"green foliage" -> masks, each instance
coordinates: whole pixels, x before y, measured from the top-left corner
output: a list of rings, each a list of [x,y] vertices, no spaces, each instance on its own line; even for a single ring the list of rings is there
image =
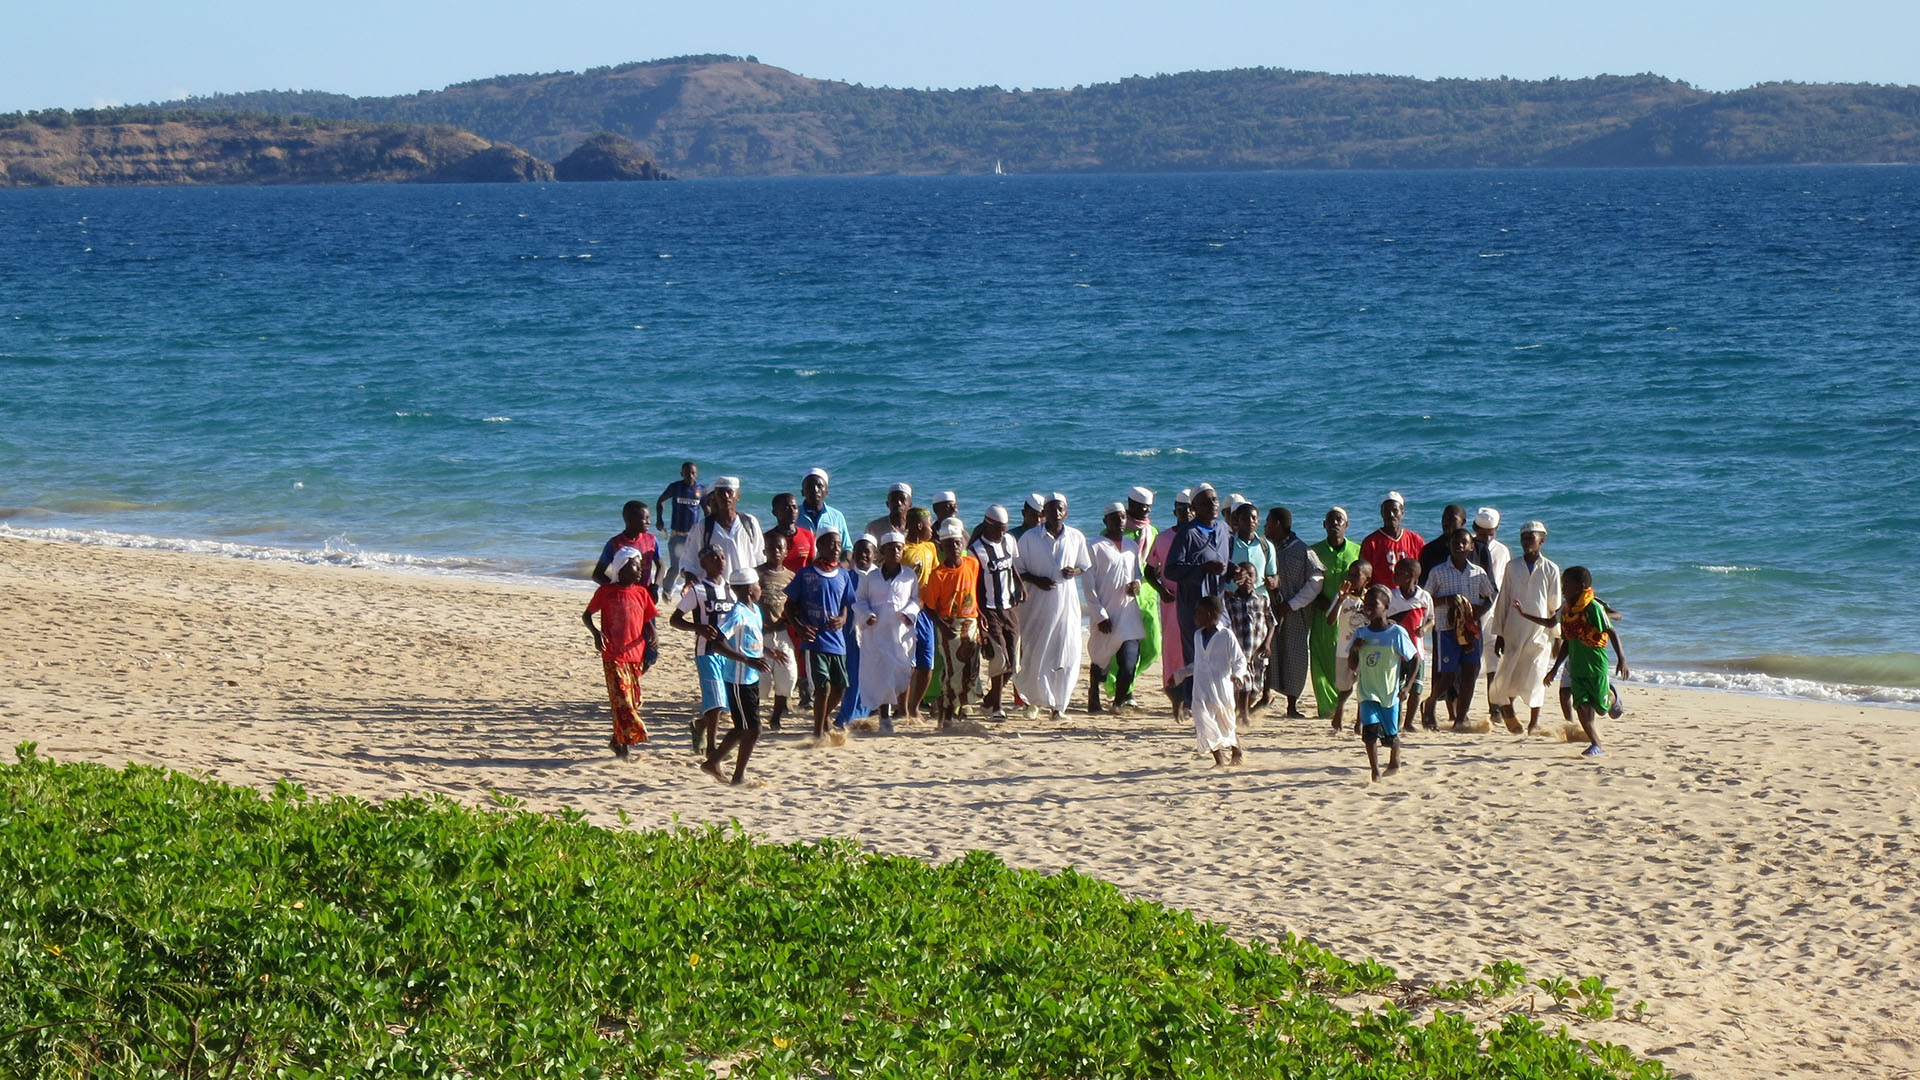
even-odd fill
[[[1349,963],[1297,938],[1245,946],[1191,915],[1136,901],[1079,874],[1018,871],[981,852],[942,866],[864,853],[851,843],[763,845],[734,830],[622,833],[589,826],[583,816],[469,809],[438,798],[371,805],[353,798],[317,799],[290,782],[264,794],[143,767],[54,765],[25,744],[0,777],[0,1072],[20,1077],[706,1076],[705,1062],[726,1057],[740,1076],[1165,1077],[1663,1077],[1618,1047],[1583,1043],[1515,1014],[1490,1031],[1444,1011],[1421,1025],[1396,1006],[1354,1014],[1324,996],[1388,987],[1394,973],[1376,962]]]
[[[1592,1019],[1610,1019],[1615,1013],[1614,999],[1618,989],[1607,986],[1603,978],[1599,976],[1588,976],[1579,981],[1578,990],[1583,1000],[1577,1011]]]

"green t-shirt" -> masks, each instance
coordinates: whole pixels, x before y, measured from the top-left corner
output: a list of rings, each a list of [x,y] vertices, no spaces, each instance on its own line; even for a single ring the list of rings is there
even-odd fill
[[[1401,682],[1401,661],[1414,659],[1417,654],[1412,640],[1403,627],[1390,622],[1386,629],[1377,631],[1365,625],[1354,632],[1351,650],[1359,653],[1359,668],[1356,688],[1359,701],[1383,705],[1393,704],[1398,700]]]

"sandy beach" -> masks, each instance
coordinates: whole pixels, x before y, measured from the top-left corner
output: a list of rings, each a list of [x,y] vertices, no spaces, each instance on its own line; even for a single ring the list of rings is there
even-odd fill
[[[1920,716],[1912,712],[1626,686],[1627,717],[1603,727],[1611,755],[1584,762],[1579,744],[1498,734],[1416,734],[1401,775],[1370,786],[1358,740],[1329,738],[1321,721],[1264,717],[1244,736],[1245,766],[1212,771],[1166,715],[1000,724],[984,735],[936,736],[924,725],[830,749],[803,750],[797,727],[763,740],[750,790],[721,787],[695,768],[685,735],[695,691],[687,638],[668,631],[664,663],[649,676],[646,720],[656,740],[623,763],[606,752],[607,706],[598,661],[578,620],[587,592],[0,538],[0,736],[60,760],[152,764],[253,786],[290,778],[316,792],[377,798],[434,792],[477,803],[497,789],[540,809],[576,806],[607,826],[730,821],[776,841],[847,835],[875,850],[945,861],[977,847],[1038,870],[1073,866],[1140,897],[1189,908],[1247,938],[1296,932],[1349,957],[1375,956],[1412,981],[1462,978],[1492,960],[1518,960],[1534,976],[1604,974],[1624,1007],[1645,999],[1646,1019],[1573,1024],[1580,1036],[1624,1043],[1687,1076],[1920,1076],[1920,917],[1914,856],[1920,805]]]

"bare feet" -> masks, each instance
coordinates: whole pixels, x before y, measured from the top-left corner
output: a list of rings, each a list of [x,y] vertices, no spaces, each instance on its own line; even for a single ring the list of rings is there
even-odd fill
[[[827,738],[827,745],[836,747],[845,745],[848,740],[848,736],[845,731],[837,730],[833,730],[828,733]]]
[[[709,759],[702,762],[700,766],[701,770],[711,776],[717,781],[723,783],[728,783],[727,778],[720,772],[717,761]]]
[[[1236,744],[1231,749],[1229,764],[1237,766],[1242,764],[1244,760],[1243,753],[1240,747]]]

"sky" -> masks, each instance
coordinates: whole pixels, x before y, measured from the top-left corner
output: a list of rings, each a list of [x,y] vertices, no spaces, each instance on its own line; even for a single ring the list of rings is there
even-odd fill
[[[1254,66],[1419,76],[1540,78],[1652,72],[1718,91],[1778,80],[1920,84],[1920,3],[1915,0],[1717,0],[1622,0],[1608,5],[1544,0],[1353,0],[1345,4],[1260,0],[978,0],[962,5],[902,0],[675,0],[552,0],[542,5],[496,0],[339,0],[325,5],[201,0],[103,0],[87,4],[22,3],[7,16],[8,61],[0,70],[0,111],[135,103],[253,89],[314,89],[361,95],[405,93],[498,74],[568,70],[695,53],[745,54],[807,76],[897,87],[1067,87],[1155,73]]]

